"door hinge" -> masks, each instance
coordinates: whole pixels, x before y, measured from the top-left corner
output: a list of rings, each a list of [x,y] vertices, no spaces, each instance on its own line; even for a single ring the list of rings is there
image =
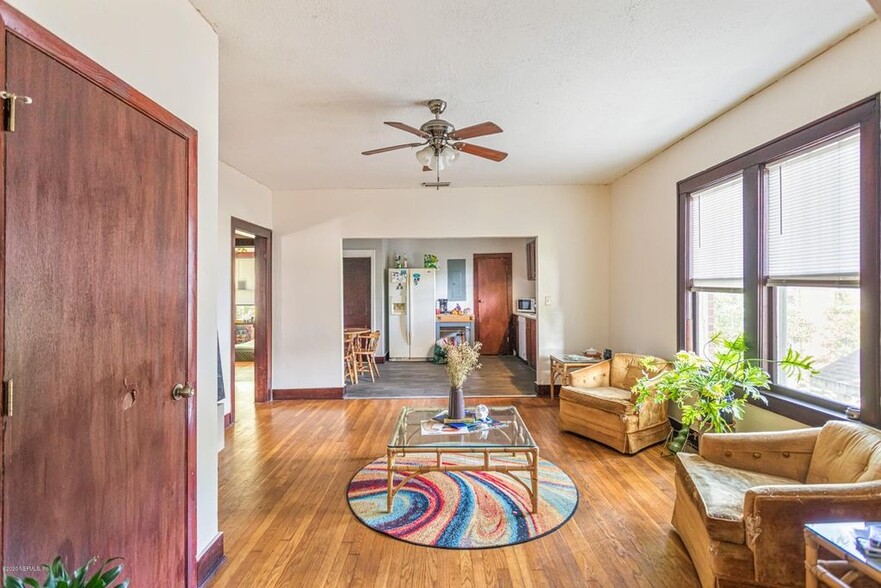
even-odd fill
[[[4,90],[0,92],[0,98],[2,98],[4,102],[4,129],[10,132],[15,132],[16,112],[16,104],[19,100],[25,104],[32,104],[33,100],[29,96],[18,95],[14,93]]]
[[[9,417],[13,416],[14,392],[13,380],[11,379],[3,382],[2,387],[3,403],[2,412],[3,416]]]

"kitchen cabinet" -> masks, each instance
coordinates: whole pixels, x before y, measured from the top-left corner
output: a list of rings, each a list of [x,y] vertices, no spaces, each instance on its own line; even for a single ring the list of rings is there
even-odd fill
[[[536,278],[536,240],[532,240],[526,243],[526,269],[527,279],[534,282]]]
[[[526,360],[529,365],[534,368],[536,367],[536,321],[533,319],[526,319],[526,354],[527,358]]]
[[[534,317],[528,317],[521,314],[515,315],[516,320],[517,342],[517,356],[533,368],[536,366],[536,321]]]

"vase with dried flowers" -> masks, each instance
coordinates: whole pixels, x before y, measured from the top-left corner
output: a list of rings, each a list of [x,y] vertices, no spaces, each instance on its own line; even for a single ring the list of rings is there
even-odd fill
[[[479,362],[481,343],[469,344],[466,340],[459,343],[449,343],[445,345],[446,356],[447,360],[446,369],[450,384],[450,392],[447,419],[461,419],[465,417],[464,395],[463,387],[466,380],[473,371],[481,367]]]

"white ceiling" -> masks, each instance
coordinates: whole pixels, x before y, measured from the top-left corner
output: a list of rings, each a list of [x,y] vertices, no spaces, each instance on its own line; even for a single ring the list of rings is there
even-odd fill
[[[273,189],[414,187],[434,175],[422,172],[411,149],[365,157],[360,151],[417,140],[413,135],[382,125],[382,121],[400,121],[417,127],[431,116],[423,102],[436,97],[449,101],[444,117],[459,128],[491,119],[506,132],[470,141],[511,153],[503,163],[463,155],[441,178],[459,186],[609,183],[697,127],[875,17],[866,0],[533,0],[297,0],[190,0],[220,33],[221,160]]]

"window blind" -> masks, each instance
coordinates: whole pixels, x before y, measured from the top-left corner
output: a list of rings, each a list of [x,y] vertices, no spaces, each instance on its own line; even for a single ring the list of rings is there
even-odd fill
[[[714,287],[741,288],[743,272],[743,219],[742,174],[713,187],[692,193],[690,210],[691,224],[691,273],[692,283],[695,288]]]
[[[859,135],[858,131],[837,140],[767,166],[768,182],[768,277],[771,284],[797,280],[805,281],[818,280],[842,282],[858,282],[860,255],[860,170]]]

